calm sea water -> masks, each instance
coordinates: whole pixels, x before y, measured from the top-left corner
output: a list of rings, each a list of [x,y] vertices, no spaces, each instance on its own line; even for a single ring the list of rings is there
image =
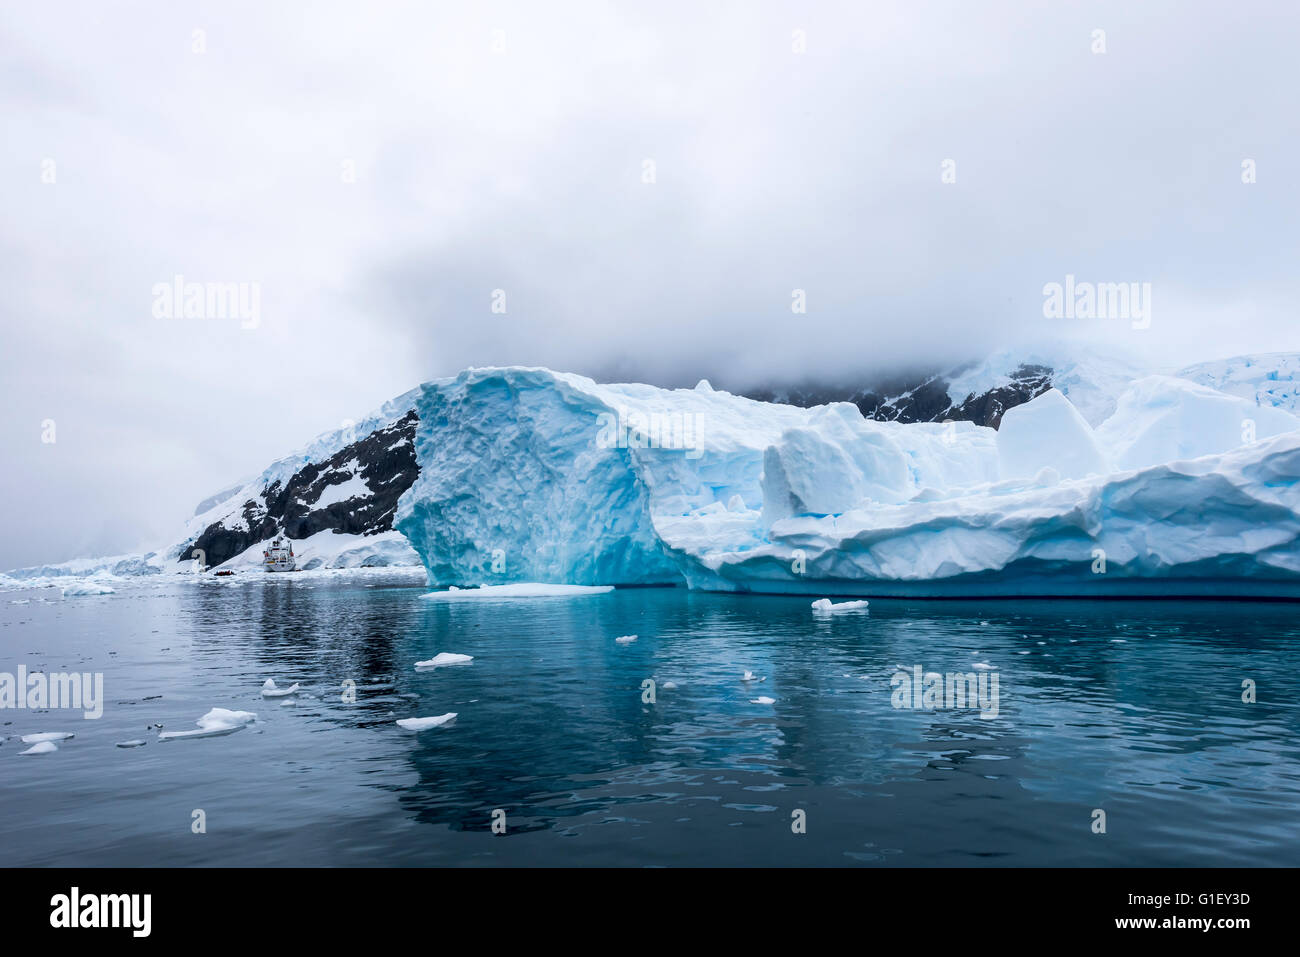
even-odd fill
[[[366,574],[138,583],[109,596],[62,599],[54,589],[0,594],[0,668],[103,671],[107,706],[97,722],[69,712],[0,712],[0,865],[1295,865],[1300,859],[1300,629],[1294,604],[1019,601],[962,602],[872,601],[869,613],[815,619],[806,599],[704,595],[678,590],[624,590],[594,598],[438,603],[408,574]],[[999,676],[999,715],[984,721],[974,709],[919,711],[893,708],[890,678],[900,668],[968,672],[977,661]],[[212,707],[256,711],[258,724],[227,737],[159,742],[153,724],[182,731]],[[75,731],[57,753],[23,757],[14,734]],[[302,683],[311,695],[288,707],[259,695],[266,677]],[[416,673],[412,663],[444,651],[475,655],[472,665]],[[394,719],[451,712],[460,717],[448,726],[412,734]],[[1256,682],[1258,702],[1242,703],[1244,679]],[[356,703],[341,700],[345,678],[358,683]],[[657,681],[657,702],[642,703],[646,678]],[[1106,834],[1093,833],[1094,808],[1106,813]],[[506,835],[490,829],[497,808],[505,813]],[[207,833],[191,832],[196,808],[204,812]],[[806,834],[791,831],[796,810],[806,816]],[[114,744],[134,737],[150,743],[129,751]]]

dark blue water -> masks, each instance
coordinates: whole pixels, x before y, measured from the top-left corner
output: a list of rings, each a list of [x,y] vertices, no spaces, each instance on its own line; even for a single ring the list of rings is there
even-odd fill
[[[0,669],[102,670],[108,707],[98,722],[65,712],[0,711],[5,735],[67,730],[77,733],[54,754],[23,757],[13,737],[0,745],[0,865],[411,865],[428,864],[687,865],[1294,865],[1300,858],[1300,636],[1296,606],[1283,604],[873,601],[869,613],[815,620],[806,599],[704,595],[678,590],[630,590],[593,598],[437,604],[408,576],[313,577],[308,574],[227,581],[144,583],[109,596],[61,599],[57,589],[0,594]],[[999,678],[999,716],[985,721],[974,708],[919,711],[893,708],[890,678],[898,668],[968,672],[977,661]],[[257,711],[258,725],[226,737],[159,743],[152,723],[183,731],[212,706]],[[303,683],[313,696],[288,707],[259,695],[263,679]],[[411,665],[444,650],[475,655],[473,665],[417,673]],[[396,727],[395,718],[459,712],[454,724],[416,734]],[[340,700],[345,678],[361,686],[355,704]],[[1242,680],[1256,682],[1258,702],[1242,703]],[[658,682],[656,703],[641,701],[646,678]],[[122,751],[113,743],[143,736],[148,746]],[[506,835],[491,833],[495,810],[505,812]],[[191,833],[196,808],[206,815],[206,834]],[[1106,812],[1106,833],[1093,833],[1094,809]],[[796,810],[806,817],[806,833],[791,832]],[[767,680],[744,683],[745,669]]]

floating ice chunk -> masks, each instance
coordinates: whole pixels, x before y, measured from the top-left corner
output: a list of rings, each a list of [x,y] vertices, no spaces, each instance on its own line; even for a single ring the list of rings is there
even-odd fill
[[[61,593],[64,598],[86,596],[105,595],[116,593],[114,588],[95,582],[75,582],[62,587]]]
[[[766,677],[756,677],[753,672],[747,669],[743,674],[741,680],[744,682],[765,681]]]
[[[754,699],[750,699],[750,703],[765,705],[769,705],[774,704],[775,700],[774,698],[766,696],[761,696]]]
[[[159,740],[169,740],[179,738],[194,738],[220,736],[235,733],[258,719],[256,713],[218,708],[214,708],[197,720],[198,729],[193,731],[163,732],[159,734]]]
[[[870,603],[866,600],[857,600],[834,603],[829,599],[819,599],[811,603],[814,614],[831,614],[866,609]]]
[[[613,586],[560,585],[540,583],[518,583],[502,585],[487,585],[476,588],[453,589],[443,592],[437,591],[424,594],[424,598],[437,601],[501,598],[578,597],[602,594],[613,591]]]
[[[267,678],[262,687],[261,693],[263,697],[283,697],[295,694],[301,686],[297,683],[295,683],[287,689],[279,689],[276,684],[273,678]]]
[[[473,656],[462,654],[442,652],[430,659],[416,662],[414,667],[418,669],[433,668],[452,665],[460,665],[472,662]]]
[[[664,690],[676,690],[678,686],[675,682],[671,681],[666,681],[661,684],[660,688]]]
[[[615,642],[621,644],[629,644],[635,642],[638,636],[636,635],[629,635],[615,638]]]
[[[35,744],[26,750],[19,752],[20,755],[35,755],[51,753],[55,752],[59,750],[58,746],[51,741],[46,740]]]
[[[68,732],[47,732],[45,733],[38,733],[21,736],[21,742],[28,744],[32,744],[44,742],[55,742],[73,738],[76,734]]]
[[[115,743],[117,748],[134,748],[144,746],[148,743],[142,739],[133,739],[127,741]]]
[[[1089,424],[1058,389],[1050,389],[1029,402],[1007,410],[1001,421],[996,438],[1000,473],[1004,479],[1036,477],[1046,466],[1054,469],[1063,478],[1082,478],[1090,474],[1105,475],[1111,470]]]
[[[444,725],[457,718],[457,713],[450,712],[439,716],[416,718],[399,719],[395,722],[398,726],[411,731],[420,731]]]
[[[980,670],[990,670],[994,667],[990,664],[985,662],[976,662],[971,666],[975,669]]]

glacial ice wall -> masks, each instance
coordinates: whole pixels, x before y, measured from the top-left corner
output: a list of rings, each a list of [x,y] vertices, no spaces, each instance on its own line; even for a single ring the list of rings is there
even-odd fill
[[[470,369],[455,378],[425,384],[416,403],[422,421],[415,438],[420,477],[399,502],[395,525],[421,555],[432,583],[454,585],[530,581],[576,584],[667,584],[682,580],[654,525],[654,513],[684,514],[737,499],[756,514],[763,501],[759,479],[764,448],[778,440],[784,424],[798,425],[806,410],[765,404],[700,388],[670,392],[643,385],[601,386],[586,378],[537,368]],[[773,409],[770,416],[754,416],[750,407]]]
[[[1300,597],[1300,420],[1180,379],[1155,377],[1134,383],[1096,430],[1055,389],[1006,415],[1000,432],[966,423],[900,425],[866,420],[848,403],[806,409],[763,403],[710,389],[664,390],[642,385],[607,385],[543,369],[474,369],[424,386],[417,397],[419,478],[399,502],[395,524],[421,556],[432,584],[460,586],[528,581],[573,584],[685,584],[699,589],[828,595],[1242,595]]]

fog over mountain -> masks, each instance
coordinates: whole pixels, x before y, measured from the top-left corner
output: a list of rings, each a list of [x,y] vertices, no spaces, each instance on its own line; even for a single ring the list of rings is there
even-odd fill
[[[1291,172],[1300,11],[1279,3],[1149,3],[1043,4],[900,3],[732,6],[485,3],[456,9],[424,4],[104,4],[64,3],[57,18],[32,5],[0,10],[0,168],[5,214],[0,220],[0,402],[8,535],[0,545],[0,568],[136,550],[167,538],[205,496],[239,483],[287,452],[429,379],[472,365],[536,364],[613,379],[691,386],[701,377],[738,391],[881,382],[1060,340],[1164,369],[1250,353],[1294,351],[1300,187]],[[1046,317],[1044,286],[1065,281],[1150,284],[1144,319]],[[184,302],[163,309],[157,293],[176,280],[256,291],[257,316],[185,318]]]

